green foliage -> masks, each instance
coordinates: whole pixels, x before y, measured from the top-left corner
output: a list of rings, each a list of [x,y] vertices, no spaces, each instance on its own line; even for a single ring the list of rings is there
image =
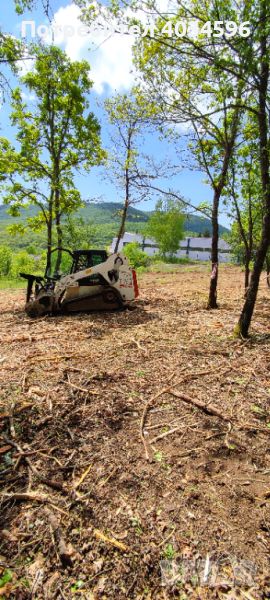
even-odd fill
[[[15,9],[18,14],[23,14],[24,10],[29,9],[29,10],[33,7],[34,1],[32,0],[16,0],[14,1],[15,7]]]
[[[123,251],[125,255],[128,259],[131,266],[136,269],[140,267],[145,267],[149,265],[150,263],[150,259],[148,255],[140,249],[139,244],[136,242],[131,242],[133,243],[126,244],[123,249]]]
[[[88,172],[92,166],[101,164],[106,156],[101,148],[99,123],[89,108],[88,96],[92,86],[89,76],[89,64],[85,61],[71,62],[65,53],[56,46],[35,47],[31,48],[36,60],[34,69],[20,80],[36,98],[35,103],[28,106],[24,101],[21,90],[17,87],[12,94],[12,123],[17,129],[17,140],[19,144],[19,151],[15,150],[6,140],[1,139],[0,170],[11,180],[11,184],[7,186],[4,201],[9,205],[12,216],[18,217],[22,209],[34,205],[39,209],[34,215],[27,215],[25,225],[34,232],[40,232],[45,225],[47,229],[47,245],[49,250],[52,244],[52,228],[54,221],[56,231],[58,246],[62,246],[62,235],[61,224],[64,215],[72,214],[82,204],[80,194],[74,184],[75,170],[82,169]],[[13,180],[17,175],[21,177],[17,180]]]
[[[165,257],[167,253],[171,255],[175,253],[179,248],[179,242],[183,239],[184,223],[185,218],[182,212],[182,207],[172,201],[158,201],[155,212],[151,216],[146,230],[147,234],[155,240],[163,257]]]
[[[57,251],[51,253],[51,264],[50,273],[48,273],[52,276],[56,273],[59,275],[66,275],[70,273],[72,263],[72,259],[71,255],[67,252],[62,251],[61,256],[61,260],[59,264],[58,263],[58,255]]]
[[[29,255],[37,255],[38,253],[37,249],[34,245],[30,245],[26,247],[26,250]]]
[[[0,277],[6,277],[10,274],[11,270],[12,258],[12,253],[10,248],[6,246],[0,246]]]
[[[253,115],[246,120],[243,130],[241,144],[235,149],[230,168],[230,175],[228,183],[226,187],[226,196],[224,202],[228,212],[228,216],[233,219],[231,231],[227,238],[231,246],[233,255],[239,263],[245,265],[246,270],[250,268],[260,242],[264,208],[263,197],[260,179],[259,158],[259,151],[257,142],[255,141],[258,136],[258,127]]]
[[[5,586],[5,584],[12,581],[13,577],[12,572],[8,569],[6,569],[3,573],[3,574],[0,579],[0,588]]]
[[[77,580],[73,586],[71,587],[71,591],[72,593],[76,593],[79,590],[84,587],[85,583],[83,580]]]
[[[113,130],[112,141],[112,148],[109,155],[107,176],[112,177],[114,181],[120,189],[123,196],[123,205],[118,212],[119,227],[115,249],[118,249],[119,242],[125,231],[128,211],[130,206],[145,199],[147,195],[146,175],[149,171],[146,160],[142,152],[143,138],[146,128],[148,117],[148,108],[142,100],[141,95],[137,89],[132,89],[130,94],[119,94],[105,101],[105,107]],[[146,173],[143,177],[144,181],[143,186],[141,172]]]
[[[86,223],[86,229],[91,228],[89,243],[92,247],[105,248],[111,245],[112,240],[116,235],[119,227],[116,215],[117,210],[123,206],[119,203],[107,202],[101,203],[87,203],[76,211],[74,218],[79,241],[85,244],[86,238],[84,231],[84,223]],[[29,229],[27,219],[34,217],[38,210],[36,206],[30,206],[26,209],[21,209],[21,215],[17,217],[11,217],[6,211],[6,207],[0,205],[0,245],[8,245],[12,250],[17,251],[21,249],[27,249],[30,245],[36,248],[35,254],[37,255],[46,248],[46,232],[45,228],[35,231]],[[129,232],[139,233],[144,234],[146,225],[152,213],[142,211],[134,207],[130,206],[128,210],[127,223],[127,228]],[[186,236],[194,237],[208,228],[211,233],[211,221],[195,215],[185,215],[185,222],[184,227]],[[65,236],[66,228],[66,222],[69,218],[63,218],[62,224],[65,241],[63,245],[68,246],[68,242]],[[53,232],[52,246],[57,246],[56,238]],[[226,228],[220,226],[220,233],[229,232]],[[93,229],[91,223],[95,224]],[[8,234],[12,232],[12,236]]]
[[[166,259],[166,263],[169,264],[183,264],[183,265],[187,264],[191,264],[193,262],[187,257],[183,257],[167,256]],[[155,264],[156,263],[158,263],[162,261],[162,256],[157,254],[156,254],[152,257],[151,258],[151,262]]]
[[[22,272],[31,274],[42,275],[44,274],[45,267],[46,261],[44,255],[37,259],[32,256],[28,254],[28,252],[23,250],[13,256],[12,261],[10,272],[10,276],[15,279],[19,277],[19,273]]]
[[[63,246],[71,250],[80,249],[88,249],[94,247],[97,235],[97,228],[91,220],[85,220],[81,217],[73,217],[69,215],[63,225]]]
[[[175,557],[175,553],[176,555],[173,545],[170,543],[168,543],[165,547],[164,552],[163,554],[165,559],[169,560],[173,560]]]

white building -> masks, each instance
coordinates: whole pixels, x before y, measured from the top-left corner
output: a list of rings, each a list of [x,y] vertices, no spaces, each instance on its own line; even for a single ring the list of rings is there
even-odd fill
[[[191,260],[206,261],[211,260],[211,245],[212,241],[211,238],[199,237],[188,237],[181,241],[179,250],[173,255],[180,258],[185,257]],[[155,241],[140,234],[126,232],[119,242],[119,252],[127,243],[137,242],[142,250],[150,256],[158,254],[159,249]],[[224,239],[219,239],[219,262],[232,262],[232,258],[231,249],[228,243]],[[114,238],[111,247],[111,251],[113,252],[117,238]]]

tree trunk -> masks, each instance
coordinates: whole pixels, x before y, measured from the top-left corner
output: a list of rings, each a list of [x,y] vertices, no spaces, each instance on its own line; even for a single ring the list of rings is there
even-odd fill
[[[50,274],[51,268],[51,260],[52,240],[52,224],[50,220],[47,225],[47,250],[46,269],[46,273],[47,271],[49,275]]]
[[[247,291],[246,299],[239,320],[234,332],[241,337],[247,337],[256,301],[260,277],[270,243],[270,180],[269,165],[268,142],[268,123],[266,102],[269,77],[269,64],[266,58],[267,54],[268,40],[267,34],[264,29],[262,33],[261,32],[260,51],[261,69],[259,83],[259,110],[258,117],[261,182],[263,198],[264,215],[261,240],[256,255],[254,263],[254,268],[251,277],[250,285]],[[263,29],[265,26],[267,11],[267,0],[262,1],[260,19]]]
[[[121,222],[117,238],[115,247],[114,252],[117,253],[121,237],[124,235],[125,230],[125,226],[128,208],[130,204],[130,165],[131,153],[132,133],[133,133],[132,129],[129,129],[127,143],[126,161],[125,174],[125,200],[122,215]]]
[[[267,285],[269,289],[270,287],[270,260],[269,256],[266,256],[266,263],[267,279]]]
[[[62,257],[62,251],[63,235],[61,226],[60,221],[60,215],[59,211],[56,215],[56,222],[57,242],[57,247],[58,247],[56,263],[55,268],[55,273],[58,274],[60,270],[61,263]]]
[[[246,253],[248,252],[246,250],[245,261],[245,279],[244,283],[245,291],[245,296],[246,298],[248,287],[249,287],[250,271],[250,253]]]
[[[250,270],[249,265],[249,261],[245,263],[245,284],[244,282],[245,290],[245,296],[246,296],[249,285]]]
[[[219,232],[218,219],[219,203],[226,181],[230,162],[234,147],[238,127],[240,112],[240,107],[237,107],[234,111],[232,119],[231,130],[230,135],[227,141],[225,148],[222,167],[218,183],[215,188],[214,193],[212,212],[212,242],[211,255],[212,269],[210,283],[208,302],[207,309],[214,309],[218,308],[217,299],[218,266],[218,254]],[[237,96],[237,100],[240,101],[241,97],[242,84],[240,83]]]
[[[219,194],[219,190],[216,190],[214,196],[212,214],[212,240],[211,255],[212,269],[210,281],[210,285],[208,302],[207,309],[214,309],[218,308],[217,299],[218,268],[218,247],[219,237],[218,214],[218,209],[221,192]]]
[[[126,200],[125,203],[122,213],[122,215],[121,222],[114,250],[115,253],[119,252],[118,251],[118,247],[119,247],[120,240],[123,236],[125,231],[125,225],[127,214],[128,207],[128,203]]]
[[[58,247],[56,263],[55,268],[55,275],[59,274],[61,264],[62,254],[62,249],[61,251],[63,240],[63,235],[61,225],[60,199],[60,194],[59,189],[56,189],[55,194],[55,222],[56,226],[57,242],[57,247]]]
[[[49,205],[47,225],[47,247],[46,268],[46,273],[51,274],[51,260],[52,240],[52,206],[53,202],[52,200],[53,196],[51,192]]]
[[[260,278],[266,256],[266,254],[270,244],[270,211],[268,216],[265,220],[264,225],[262,239],[256,255],[253,271],[251,277],[250,284],[246,294],[246,298],[238,324],[235,329],[235,333],[245,338],[247,337],[256,301]]]
[[[245,279],[244,283],[245,293],[245,298],[249,284],[250,271],[249,267],[250,263],[253,246],[253,234],[252,236],[253,229],[253,225],[251,203],[251,199],[249,196],[249,208],[248,231],[248,235],[246,235],[242,220],[242,216],[239,207],[234,187],[233,187],[233,199],[236,212],[236,216],[239,230],[239,234],[244,244],[245,248],[244,262],[245,270]],[[232,168],[233,186],[234,186],[235,176],[234,168]]]

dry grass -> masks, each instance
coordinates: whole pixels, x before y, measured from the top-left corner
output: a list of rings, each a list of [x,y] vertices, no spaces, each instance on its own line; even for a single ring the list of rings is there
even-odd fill
[[[242,342],[233,338],[232,333],[242,302],[242,275],[236,267],[221,268],[219,297],[221,309],[211,312],[205,310],[209,275],[207,267],[193,268],[180,267],[178,274],[145,274],[141,279],[141,296],[136,310],[109,314],[81,315],[31,320],[23,313],[23,294],[17,291],[0,292],[1,432],[1,537],[0,566],[9,569],[13,579],[6,584],[6,597],[22,599],[80,598],[91,599],[141,599],[266,598],[268,586],[270,526],[269,519],[270,371],[269,328],[269,293],[262,283],[250,340]],[[207,570],[208,559],[219,566],[219,576],[214,580],[196,580],[194,568],[181,585],[179,573],[173,583],[162,586],[161,569],[164,560],[177,567],[196,564]],[[233,585],[233,559],[242,567],[243,576]]]

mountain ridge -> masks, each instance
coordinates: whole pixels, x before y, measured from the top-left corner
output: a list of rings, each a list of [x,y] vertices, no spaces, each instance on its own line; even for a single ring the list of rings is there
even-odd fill
[[[116,224],[119,220],[119,213],[123,207],[122,203],[114,202],[101,202],[96,203],[87,203],[76,212],[74,216],[80,216],[85,219],[93,221],[96,224],[103,224],[107,223]],[[211,219],[196,215],[191,215],[187,214],[184,226],[185,231],[202,234],[207,232],[210,236],[212,232],[212,228]],[[13,223],[24,221],[27,217],[36,214],[37,210],[34,206],[22,210],[21,216],[15,218],[10,216],[7,212],[8,208],[4,205],[0,205],[0,224],[7,226]],[[127,226],[132,223],[133,227],[138,223],[147,223],[153,211],[144,211],[131,205],[128,210],[127,219]],[[219,226],[221,235],[230,232],[228,228],[220,224]]]

